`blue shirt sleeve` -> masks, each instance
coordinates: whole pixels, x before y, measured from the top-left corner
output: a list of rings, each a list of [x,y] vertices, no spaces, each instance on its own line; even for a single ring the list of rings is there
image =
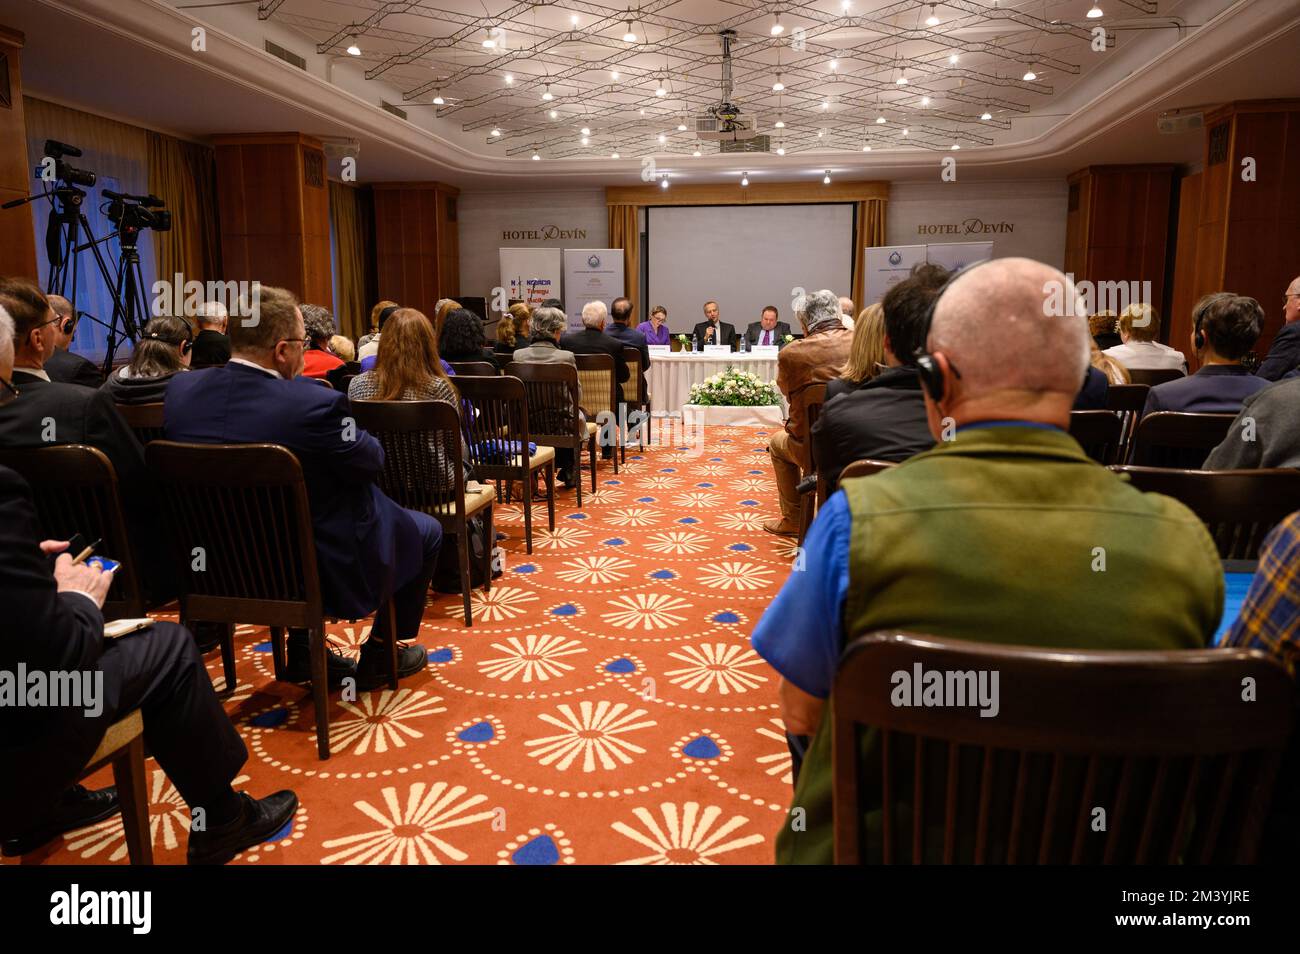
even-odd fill
[[[829,697],[842,647],[843,610],[849,585],[849,553],[851,517],[844,492],[836,492],[820,510],[804,542],[801,566],[798,561],[784,585],[758,622],[751,638],[753,649],[786,679],[803,691],[819,698]]]

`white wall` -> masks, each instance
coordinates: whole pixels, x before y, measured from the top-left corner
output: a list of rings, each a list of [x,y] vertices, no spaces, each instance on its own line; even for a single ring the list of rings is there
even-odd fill
[[[912,245],[983,241],[993,241],[995,257],[1026,256],[1061,269],[1064,263],[1068,191],[1064,178],[1014,181],[956,182],[909,182],[892,184],[887,213],[887,245]],[[955,231],[922,234],[919,227],[936,225],[955,227]],[[997,227],[1005,223],[1012,231],[983,231],[983,226]]]
[[[602,248],[608,245],[608,224],[604,189],[577,191],[462,193],[458,200],[458,221],[460,260],[460,288],[463,295],[491,297],[491,289],[500,284],[499,249],[505,247]],[[551,227],[569,232],[586,230],[584,238],[503,238],[503,232],[544,232]]]

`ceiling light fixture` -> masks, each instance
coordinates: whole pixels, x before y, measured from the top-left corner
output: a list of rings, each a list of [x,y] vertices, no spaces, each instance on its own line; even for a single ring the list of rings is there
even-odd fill
[[[897,86],[905,86],[909,84],[905,74],[904,70],[900,67],[898,75],[895,81]]]
[[[587,136],[583,136],[580,141],[582,146],[589,146],[589,139]]]
[[[872,147],[868,144],[864,144],[862,148],[863,153],[864,152],[870,152]]]
[[[824,174],[823,181],[822,179],[824,185],[828,185],[831,184],[831,177],[828,169]]]
[[[544,101],[550,101],[554,99],[554,97],[550,90],[549,84],[546,84],[541,99]]]
[[[1029,68],[1022,77],[1024,81],[1035,81],[1038,77],[1033,68],[1032,62]]]
[[[589,127],[585,126],[581,128],[580,132],[582,136],[590,136],[591,132]]]
[[[694,150],[693,155],[695,157],[699,157],[703,154],[701,152],[698,148]]]
[[[558,118],[558,111],[553,109],[549,111],[550,118],[554,120]]]
[[[534,146],[534,150],[532,154],[531,159],[535,161],[539,161],[541,157]]]
[[[504,78],[505,84],[509,85],[513,84],[514,78],[512,74],[506,74]]]
[[[931,2],[930,7],[930,13],[925,22],[927,26],[932,27],[940,25],[940,18],[937,16],[936,9],[937,4]]]
[[[1089,10],[1086,15],[1088,19],[1095,19],[1103,17],[1104,14],[1098,2],[1094,2],[1092,6]]]
[[[902,130],[902,136],[906,137],[907,136],[909,135],[909,130],[906,126]]]
[[[749,181],[747,172],[743,172],[740,182],[741,187],[746,187],[749,185]]]
[[[628,19],[627,24],[627,29],[622,38],[625,43],[635,43],[637,40],[636,34],[633,30],[632,21]]]
[[[664,174],[660,181],[660,185],[661,189],[665,189],[669,188],[669,180],[667,174]]]
[[[785,87],[781,79],[781,74],[779,71],[776,75],[776,79],[772,86],[772,91],[777,92],[783,91]]]
[[[620,78],[620,74],[617,69],[613,69],[610,71],[610,75],[613,80],[617,80]]]
[[[776,153],[780,156],[784,156],[786,151],[783,145],[779,145]]]
[[[948,61],[950,65],[956,65],[959,61],[959,55],[956,53],[952,53],[949,57]]]
[[[683,132],[687,130],[687,126],[684,120],[678,124],[677,129],[679,132]]]
[[[611,159],[618,159],[620,158],[620,154],[616,151],[611,154]]]
[[[956,151],[960,150],[960,145],[955,143],[951,146],[951,151]]]
[[[663,97],[667,95],[667,90],[664,84],[664,79],[660,77],[658,85],[655,91],[655,95],[658,97]]]
[[[347,53],[352,56],[360,56],[362,51],[358,45],[355,37],[348,36],[349,44],[346,48]]]
[[[774,22],[770,29],[770,36],[780,36],[784,31],[784,26],[781,24],[779,11],[775,16]]]
[[[664,144],[666,141],[666,136],[662,133],[657,136],[659,144]]]
[[[931,100],[929,96],[923,96],[921,102],[921,106],[928,106],[931,104]]]
[[[783,119],[779,113],[778,118],[774,124],[774,128],[781,129],[785,128],[786,124],[784,123]]]
[[[877,117],[875,121],[876,124],[881,125],[885,124],[887,122],[886,117],[882,114]]]
[[[445,101],[440,92],[441,91],[435,91],[435,95],[432,101],[433,104],[440,106],[445,104]]]
[[[832,59],[829,64],[831,71],[836,71],[838,68],[838,59]]]
[[[991,112],[986,108],[984,112],[981,114],[980,119],[983,121],[989,121],[993,118]]]
[[[494,27],[490,24],[486,27],[487,35],[482,42],[482,46],[487,49],[494,49],[497,44],[496,38],[493,34]]]
[[[579,18],[577,14],[572,14],[570,18],[571,25],[576,27],[579,22]]]
[[[494,128],[491,132],[491,136],[495,137],[499,137],[503,134],[499,128]]]

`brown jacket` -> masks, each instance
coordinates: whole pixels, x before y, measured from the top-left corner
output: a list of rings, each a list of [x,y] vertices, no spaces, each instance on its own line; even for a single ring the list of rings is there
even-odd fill
[[[808,389],[813,385],[822,384],[839,375],[849,356],[853,332],[838,325],[824,323],[825,327],[787,345],[779,352],[777,385],[785,396],[789,407],[785,428],[805,470],[809,469],[807,434],[806,405]]]

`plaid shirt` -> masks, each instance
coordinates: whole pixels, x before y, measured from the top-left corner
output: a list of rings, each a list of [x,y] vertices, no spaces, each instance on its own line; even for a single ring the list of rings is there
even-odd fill
[[[1277,657],[1292,676],[1297,675],[1297,667],[1300,663],[1300,510],[1286,518],[1272,531],[1264,542],[1257,571],[1239,615],[1224,638],[1222,645],[1261,649]]]

